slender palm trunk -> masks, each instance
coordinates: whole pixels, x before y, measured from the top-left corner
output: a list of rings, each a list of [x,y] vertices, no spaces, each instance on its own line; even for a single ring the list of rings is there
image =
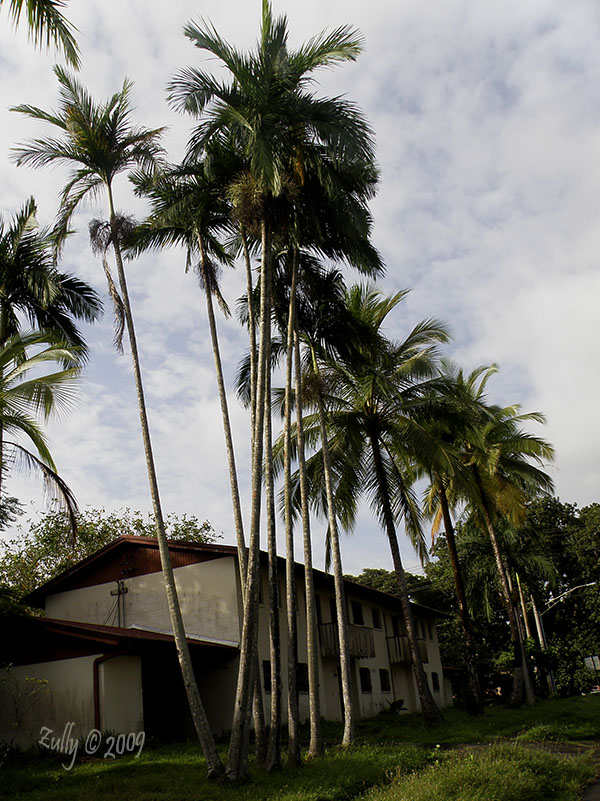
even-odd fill
[[[251,481],[252,491],[251,516],[246,592],[240,649],[240,660],[229,750],[226,772],[229,779],[237,780],[247,776],[247,735],[249,724],[253,667],[256,663],[258,623],[258,590],[260,559],[260,519],[262,488],[262,468],[266,371],[270,369],[271,307],[271,237],[266,212],[263,216],[262,232],[260,338],[259,346],[255,416],[253,436]]]
[[[319,645],[317,627],[316,604],[312,558],[312,549],[309,508],[309,495],[306,471],[305,446],[302,399],[300,346],[298,326],[296,318],[294,342],[295,364],[295,381],[297,436],[298,468],[300,483],[301,509],[303,532],[306,608],[307,648],[309,696],[310,739],[308,755],[312,758],[323,753],[323,743],[321,733],[321,719],[319,684]]]
[[[212,294],[207,267],[207,260],[202,236],[196,231],[196,236],[200,253],[200,268],[205,291],[207,310],[219,397],[221,409],[228,464],[234,521],[242,595],[244,599],[247,573],[247,549],[245,540],[234,447],[222,366]],[[257,752],[264,750],[265,732],[259,669],[257,664],[255,668],[254,711],[254,726]]]
[[[197,686],[186,637],[171,561],[160,500],[157,477],[151,443],[137,343],[126,278],[119,244],[115,228],[115,214],[111,186],[107,186],[114,251],[130,346],[143,442],[163,575],[174,638],[185,687],[195,728],[206,758],[208,775],[215,779],[223,773],[223,766],[215,744]]]
[[[509,622],[513,655],[513,684],[508,706],[517,707],[522,704],[525,684],[524,672],[526,668],[524,660],[524,652],[519,631],[516,609],[512,597],[507,573],[502,556],[499,543],[489,510],[483,486],[479,475],[476,470],[474,473],[478,489],[480,502],[484,520],[494,555],[499,576],[502,594]]]
[[[248,324],[249,340],[250,362],[250,398],[251,420],[251,429],[254,434],[256,406],[257,355],[256,348],[256,325],[253,300],[253,289],[252,272],[250,256],[245,230],[242,224],[240,231],[243,249],[246,272],[246,290],[248,301]]]
[[[287,667],[288,709],[288,765],[299,765],[301,761],[299,734],[299,711],[297,685],[298,644],[297,639],[297,606],[294,543],[293,521],[291,497],[291,424],[293,344],[295,311],[296,276],[295,255],[294,255],[288,317],[286,361],[284,438],[284,509],[286,544],[286,595],[287,617],[287,647],[288,663]]]
[[[434,699],[429,687],[419,652],[416,629],[398,543],[388,486],[378,439],[375,434],[370,434],[370,441],[378,489],[378,493],[391,551],[394,568],[400,594],[400,598],[408,639],[416,685],[423,716],[427,725],[437,725],[443,721],[443,717]]]
[[[355,709],[351,683],[351,666],[347,614],[337,520],[331,468],[331,462],[327,432],[327,419],[320,381],[318,362],[312,347],[312,362],[314,374],[317,379],[317,399],[320,427],[328,516],[328,520],[335,593],[338,635],[340,655],[340,673],[344,711],[344,726],[342,746],[347,747],[354,741]]]
[[[272,423],[270,370],[266,373],[265,409],[265,479],[268,555],[269,636],[271,689],[270,726],[268,744],[265,755],[259,760],[269,772],[281,767],[281,662],[279,606],[278,569],[277,561],[275,496],[272,451]],[[257,749],[257,764],[260,756]]]
[[[483,704],[477,668],[477,660],[470,616],[467,604],[464,584],[457,551],[453,525],[451,520],[445,488],[441,478],[436,478],[438,487],[448,549],[453,573],[460,620],[463,631],[467,672],[467,708],[469,713],[473,715],[483,714]]]

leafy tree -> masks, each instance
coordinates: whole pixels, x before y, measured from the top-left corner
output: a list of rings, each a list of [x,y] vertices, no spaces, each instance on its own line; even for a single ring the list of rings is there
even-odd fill
[[[87,508],[76,513],[78,537],[73,544],[70,538],[70,521],[67,514],[61,511],[48,512],[37,520],[29,521],[28,530],[0,544],[0,580],[23,596],[73,565],[121,536],[136,536],[155,537],[156,526],[152,515],[144,515],[140,512],[127,509],[109,512],[103,509]],[[208,521],[200,522],[196,516],[168,514],[165,519],[167,536],[171,540],[206,543],[214,542],[219,537]]]
[[[73,214],[83,200],[104,190],[107,196],[109,213],[108,223],[94,222],[90,228],[94,247],[105,255],[109,248],[113,251],[117,268],[119,291],[115,287],[105,257],[103,262],[111,294],[117,311],[122,316],[129,340],[141,428],[154,516],[169,610],[181,669],[195,727],[206,757],[209,776],[218,776],[224,771],[198,690],[189,653],[168,547],[150,435],[137,341],[122,255],[123,236],[129,228],[122,216],[116,214],[113,193],[113,183],[117,175],[130,168],[153,170],[161,160],[163,152],[159,142],[161,131],[132,126],[130,120],[130,83],[125,81],[121,90],[104,102],[95,103],[85,88],[62,68],[57,65],[54,70],[60,84],[60,107],[58,112],[49,113],[32,106],[22,105],[13,109],[34,119],[45,121],[58,130],[58,138],[35,139],[16,149],[15,158],[18,164],[28,164],[36,167],[63,164],[73,166],[73,173],[62,191],[57,227],[59,240],[65,238]]]
[[[66,3],[62,0],[19,0],[9,0],[9,6],[8,11],[15,27],[19,24],[24,4],[30,36],[38,47],[44,45],[48,46],[52,43],[62,50],[67,60],[74,68],[78,68],[80,63],[79,50],[74,36],[75,28],[63,15],[60,9],[65,7]],[[4,1],[0,0],[0,8]]]

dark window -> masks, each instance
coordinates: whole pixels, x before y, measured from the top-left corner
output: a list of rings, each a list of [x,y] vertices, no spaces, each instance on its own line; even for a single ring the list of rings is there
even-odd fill
[[[263,588],[263,583],[261,579],[259,579],[258,596],[259,594],[259,605],[263,605],[264,603]]]
[[[387,693],[391,692],[390,675],[388,669],[379,669],[380,687],[382,693]]]
[[[354,624],[359,625],[364,625],[364,621],[362,605],[361,603],[352,600],[351,604],[352,612],[352,616]]]
[[[336,603],[334,598],[330,598],[329,600],[330,614],[330,621],[334,624],[337,620],[337,616]]]
[[[372,615],[373,627],[376,629],[381,629],[381,620],[379,610],[375,608],[372,608]]]
[[[263,674],[263,686],[266,693],[271,693],[271,664],[269,660],[263,660],[262,664]]]
[[[431,674],[432,684],[432,688],[433,692],[438,692],[440,691],[440,687],[439,676],[437,672],[432,672]]]
[[[318,625],[321,625],[323,621],[322,620],[321,599],[319,595],[315,595],[315,600],[316,616]]]
[[[307,663],[297,663],[296,674],[297,692],[308,692],[309,688],[308,673],[308,667]]]
[[[396,637],[400,635],[400,625],[399,618],[396,616],[392,616],[391,620],[392,626],[392,634],[395,638]]]
[[[427,625],[428,631],[428,636],[430,641],[433,641],[434,638],[433,633],[433,624],[429,621]]]
[[[369,668],[359,668],[360,682],[361,688],[361,692],[366,693],[372,693],[371,672]]]

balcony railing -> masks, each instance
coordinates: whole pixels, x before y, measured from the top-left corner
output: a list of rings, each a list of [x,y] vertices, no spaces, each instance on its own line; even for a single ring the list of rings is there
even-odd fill
[[[410,650],[407,635],[399,635],[386,638],[387,642],[389,659],[392,664],[399,664],[403,663],[407,664],[411,662]],[[428,658],[426,640],[418,637],[417,643],[420,657],[423,663],[428,663]]]
[[[350,656],[361,658],[370,658],[375,656],[375,650],[373,634],[371,629],[353,625],[348,625]],[[321,656],[325,658],[339,656],[339,641],[336,623],[327,623],[319,625],[319,635]]]

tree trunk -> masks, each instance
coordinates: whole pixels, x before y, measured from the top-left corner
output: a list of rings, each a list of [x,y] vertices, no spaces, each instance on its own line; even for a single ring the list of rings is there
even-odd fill
[[[245,595],[245,584],[247,576],[247,549],[245,540],[234,447],[220,353],[212,293],[208,273],[203,238],[197,230],[196,235],[200,253],[200,268],[205,291],[208,318],[223,425],[228,463],[231,496],[238,555],[238,560],[243,600]],[[264,717],[260,679],[260,673],[257,662],[255,669],[255,681],[253,711],[256,748],[259,761],[263,762],[265,735]]]
[[[260,337],[259,346],[255,417],[253,435],[251,483],[252,491],[250,541],[243,622],[240,649],[240,660],[232,726],[226,773],[230,780],[238,780],[247,776],[247,734],[249,726],[251,695],[251,681],[257,653],[258,615],[258,592],[260,549],[260,525],[265,394],[266,372],[270,369],[271,305],[270,289],[271,267],[271,238],[266,213],[261,224],[262,234]]]
[[[176,588],[163,518],[146,409],[141,371],[134,325],[124,268],[117,234],[115,230],[115,215],[111,186],[107,185],[110,215],[110,220],[116,264],[130,346],[140,421],[158,543],[170,617],[177,652],[194,725],[206,759],[208,776],[215,779],[223,773],[223,765],[217,750],[200,697],[192,665]]]
[[[354,740],[355,710],[351,684],[351,669],[347,614],[341,556],[331,469],[331,462],[326,427],[327,421],[321,386],[319,382],[319,370],[314,348],[311,348],[313,369],[317,382],[317,398],[321,437],[328,516],[328,520],[334,581],[340,658],[340,669],[344,716],[344,726],[342,746],[348,747]]]
[[[272,771],[281,767],[281,645],[279,611],[279,597],[277,557],[275,496],[272,463],[271,389],[270,373],[268,370],[266,375],[265,412],[265,475],[268,554],[268,587],[269,621],[270,673],[271,689],[270,726],[267,751],[264,761],[266,770]]]
[[[370,441],[373,457],[375,473],[378,487],[378,492],[391,551],[394,568],[400,594],[400,599],[406,628],[416,684],[421,706],[421,711],[425,721],[429,725],[437,725],[443,721],[443,717],[431,693],[418,649],[417,635],[404,571],[401,559],[387,481],[378,440],[375,435],[370,435]]]
[[[502,594],[509,622],[513,655],[513,685],[509,701],[509,706],[514,708],[520,706],[523,700],[524,688],[524,667],[523,652],[515,606],[511,594],[506,569],[502,557],[498,540],[488,507],[484,490],[479,475],[475,470],[476,479],[481,507],[487,531],[490,538],[500,580]]]
[[[437,481],[448,549],[453,573],[460,620],[463,631],[467,672],[467,709],[470,715],[483,714],[483,704],[477,668],[477,660],[470,618],[456,544],[453,525],[451,520],[445,488],[442,479],[438,477]]]
[[[309,692],[310,740],[308,755],[314,757],[323,754],[323,744],[321,734],[321,719],[319,684],[319,644],[317,628],[316,608],[309,509],[309,493],[307,484],[302,399],[302,373],[298,327],[296,318],[295,323],[294,351],[295,355],[295,381],[297,436],[298,466],[300,485],[304,554],[306,607],[307,649]]]
[[[287,617],[287,646],[288,662],[287,666],[288,710],[288,765],[295,766],[301,763],[299,732],[299,713],[297,683],[298,646],[297,641],[297,607],[295,565],[293,521],[291,498],[291,425],[293,342],[295,313],[296,269],[294,254],[293,261],[288,318],[286,357],[285,399],[284,442],[284,510],[286,545],[286,595]]]

